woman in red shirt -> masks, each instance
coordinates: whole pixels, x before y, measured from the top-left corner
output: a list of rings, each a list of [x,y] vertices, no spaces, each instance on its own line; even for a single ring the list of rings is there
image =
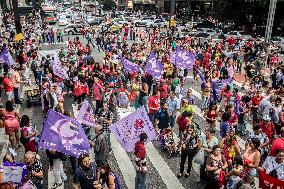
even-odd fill
[[[215,125],[216,119],[218,116],[217,107],[215,103],[211,103],[209,106],[209,108],[207,112],[205,113],[205,117],[207,122],[209,126],[210,127],[215,129]]]

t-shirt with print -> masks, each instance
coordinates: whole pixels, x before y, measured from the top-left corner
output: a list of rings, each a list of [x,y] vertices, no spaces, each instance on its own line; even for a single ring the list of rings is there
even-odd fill
[[[34,163],[35,164],[29,165],[27,166],[28,172],[31,177],[32,181],[35,182],[42,182],[43,180],[43,179],[32,175],[32,171],[36,172],[37,173],[41,172],[42,171],[43,171],[42,163],[38,160],[36,159]]]
[[[155,96],[151,96],[149,99],[148,105],[149,109],[149,113],[157,113],[160,106],[160,99]],[[158,110],[152,110],[149,108],[154,108]]]

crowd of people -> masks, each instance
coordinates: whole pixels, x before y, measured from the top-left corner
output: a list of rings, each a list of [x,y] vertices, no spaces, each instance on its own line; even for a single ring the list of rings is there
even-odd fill
[[[94,104],[94,114],[97,124],[93,138],[89,129],[84,129],[95,152],[95,162],[91,162],[89,154],[83,154],[78,158],[67,155],[61,152],[45,150],[55,178],[53,188],[57,188],[67,181],[67,176],[62,167],[63,160],[70,159],[73,175],[73,188],[91,189],[95,188],[120,189],[120,179],[107,162],[112,149],[109,128],[116,120],[118,108],[145,107],[155,128],[162,147],[169,152],[169,158],[175,155],[180,156],[180,170],[176,177],[190,177],[193,161],[200,163],[200,177],[196,182],[206,182],[206,188],[215,189],[223,187],[230,189],[241,188],[254,188],[259,169],[284,182],[284,129],[283,88],[284,68],[276,51],[266,55],[264,44],[257,40],[245,41],[231,37],[229,40],[214,44],[207,43],[199,44],[189,36],[181,38],[173,37],[170,31],[165,32],[157,28],[142,35],[135,34],[136,27],[126,25],[121,32],[111,32],[109,26],[93,35],[86,33],[87,46],[77,37],[73,39],[68,38],[68,48],[59,49],[58,54],[41,56],[39,52],[41,43],[46,41],[53,42],[45,28],[41,28],[33,18],[22,19],[24,39],[15,42],[15,31],[2,27],[1,39],[2,53],[6,48],[13,56],[15,63],[11,64],[5,61],[0,65],[2,77],[2,92],[8,96],[7,102],[1,98],[3,105],[0,117],[0,127],[4,128],[13,149],[17,151],[22,143],[25,150],[24,162],[27,174],[20,183],[3,183],[3,165],[0,171],[0,188],[9,188],[35,186],[39,189],[44,188],[44,175],[43,166],[38,155],[37,140],[39,133],[31,123],[29,116],[20,114],[15,107],[22,104],[20,89],[24,86],[37,85],[40,92],[40,101],[42,105],[42,112],[46,114],[50,108],[67,116],[72,116],[72,112],[65,103],[65,98],[73,98],[75,106],[79,109],[85,99],[90,99]],[[147,154],[145,147],[148,133],[143,133],[135,145],[135,164],[136,168],[135,189],[146,189],[147,175]],[[179,67],[171,60],[170,52],[175,52],[178,47],[194,54],[193,70]],[[159,80],[154,74],[143,71],[150,53],[155,53],[157,58],[161,60],[163,67]],[[139,71],[126,71],[125,64],[121,61],[122,57],[139,66]],[[56,56],[59,57],[61,67],[69,76],[59,75],[55,70]],[[16,164],[12,153],[7,153],[3,159],[4,164]],[[245,80],[239,88],[235,85],[235,77],[239,74],[244,74]],[[104,58],[102,62],[95,61],[96,49],[104,52]],[[199,85],[201,93],[201,103],[195,93],[192,85]],[[203,126],[197,117],[199,110],[207,124]],[[245,140],[245,149],[241,149],[237,137]],[[63,33],[59,31],[57,40],[62,41]],[[13,24],[13,17],[9,16],[8,22]],[[174,141],[174,135],[178,136],[178,141]],[[185,173],[186,160],[188,165]],[[194,75],[191,81],[189,75]]]

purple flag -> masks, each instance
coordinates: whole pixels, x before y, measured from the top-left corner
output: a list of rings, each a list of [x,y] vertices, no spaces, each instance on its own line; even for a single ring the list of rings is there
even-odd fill
[[[123,64],[124,68],[127,73],[136,72],[140,72],[140,68],[139,65],[132,62],[123,57],[121,57],[121,60]]]
[[[87,125],[95,127],[96,125],[95,119],[93,115],[94,115],[91,107],[90,106],[90,105],[86,99],[85,99],[81,107],[76,119],[81,123]]]
[[[199,76],[203,83],[204,81],[205,83],[205,77],[204,76],[200,71],[200,70],[195,67],[193,67],[194,70]]]
[[[6,161],[6,162],[2,163],[4,164],[3,169],[3,182],[10,182],[19,184],[25,181],[24,180],[24,179],[28,172],[27,168],[25,164],[26,163],[11,163]]]
[[[122,147],[124,149],[128,152],[129,152],[133,151],[135,147],[135,143],[139,140],[139,135],[144,132],[147,133],[148,137],[148,141],[157,139],[156,138],[156,132],[152,124],[144,107],[141,107],[134,112],[127,116],[123,118],[119,121],[114,124],[110,127],[111,132],[112,132]]]
[[[220,82],[222,82],[222,84],[221,88],[224,89],[226,86],[231,84],[232,79],[230,78],[226,78],[228,79],[224,79]]]
[[[10,66],[12,66],[15,62],[12,57],[7,47],[8,46],[4,46],[2,49],[2,51],[0,53],[0,61],[5,63],[9,65]]]
[[[159,80],[162,78],[163,70],[163,65],[161,61],[161,60],[158,59],[154,53],[151,53],[148,58],[147,64],[146,65],[144,69],[145,71],[146,72],[152,75],[154,79]]]
[[[175,56],[175,61],[172,62],[178,67],[181,67],[185,69],[192,69],[192,68],[195,63],[195,56],[193,52],[189,51],[189,52],[179,47],[177,47],[176,50],[175,54],[174,58]],[[173,55],[172,56],[173,58]]]
[[[54,56],[54,61],[52,66],[53,72],[53,73],[59,77],[64,79],[68,79],[69,77],[66,70],[62,67],[64,66],[62,66],[57,53],[55,53]]]
[[[90,146],[88,139],[80,123],[74,119],[56,112],[54,110],[50,109],[47,117],[44,124],[44,128],[42,134],[40,138],[39,147],[42,148],[56,151],[64,153],[75,157],[79,157],[83,153],[89,154]]]

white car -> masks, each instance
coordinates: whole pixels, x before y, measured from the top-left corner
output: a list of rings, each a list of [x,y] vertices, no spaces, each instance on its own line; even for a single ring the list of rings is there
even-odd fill
[[[278,44],[280,51],[280,52],[284,52],[284,39],[283,36]]]
[[[146,27],[152,28],[155,27],[162,27],[163,28],[168,27],[169,23],[161,19],[156,19],[158,20],[151,21],[146,23]]]
[[[134,25],[137,27],[144,26],[145,27],[148,22],[151,22],[155,20],[153,17],[146,17],[142,18],[139,20],[134,21]]]
[[[234,38],[239,38],[243,36],[244,34],[244,32],[242,31],[230,31],[232,32],[228,32],[228,34],[224,34],[224,36],[228,39],[232,36]]]
[[[111,21],[114,23],[120,25],[128,24],[128,20],[127,20],[124,18],[115,18]]]
[[[58,20],[58,26],[65,26],[69,24],[69,21],[66,17],[64,18],[65,17],[61,18]]]

